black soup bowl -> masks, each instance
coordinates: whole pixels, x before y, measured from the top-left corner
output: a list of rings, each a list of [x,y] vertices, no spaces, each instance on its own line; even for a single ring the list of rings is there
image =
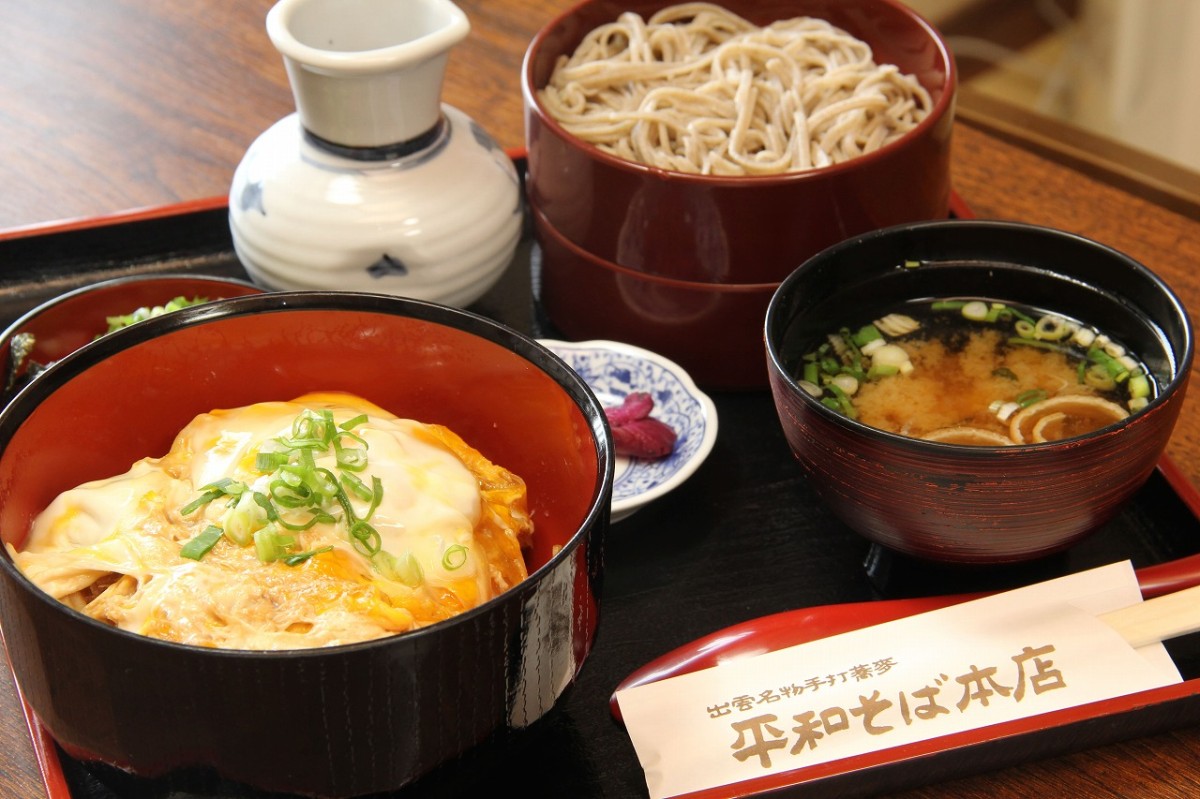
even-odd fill
[[[1167,285],[1143,265],[1103,244],[1063,231],[1014,222],[951,220],[895,226],[844,241],[809,259],[783,281],[769,304],[764,331],[771,391],[788,443],[814,488],[832,512],[856,532],[887,549],[930,561],[957,564],[997,564],[1027,561],[1065,549],[1105,525],[1148,478],[1162,454],[1181,409],[1193,358],[1193,333],[1185,308]],[[798,370],[803,355],[829,332],[906,301],[971,296],[1042,309],[1093,325],[1140,356],[1158,389],[1144,409],[1089,433],[1039,443],[981,446],[923,440],[869,426],[831,409],[802,388]]]
[[[613,455],[602,408],[583,380],[534,340],[468,311],[403,298],[344,292],[286,292],[227,299],[178,311],[114,332],[67,355],[21,391],[0,416],[0,530],[5,544],[19,549],[34,518],[59,492],[88,480],[120,474],[141,457],[164,454],[175,434],[198,413],[329,390],[350,391],[402,417],[448,426],[480,452],[524,478],[535,529],[527,579],[478,607],[419,630],[361,643],[291,651],[218,650],[172,643],[120,630],[79,614],[38,589],[5,554],[0,559],[2,623],[11,664],[25,698],[55,740],[71,755],[151,777],[198,766],[254,788],[326,797],[356,796],[399,788],[485,741],[528,726],[547,713],[574,680],[592,647],[598,619],[603,547],[611,498]]]

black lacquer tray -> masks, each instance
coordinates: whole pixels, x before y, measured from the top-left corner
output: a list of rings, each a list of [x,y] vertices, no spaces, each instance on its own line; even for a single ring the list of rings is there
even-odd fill
[[[1066,552],[1041,561],[1006,568],[935,568],[877,551],[830,516],[809,489],[785,442],[766,387],[760,391],[710,392],[718,409],[720,434],[710,457],[684,485],[614,526],[608,538],[600,627],[593,652],[558,707],[529,729],[504,734],[394,795],[398,798],[490,795],[520,775],[521,794],[528,797],[639,797],[647,794],[643,773],[624,729],[610,716],[609,694],[633,671],[662,654],[727,626],[795,608],[885,598],[1012,587],[1128,558],[1138,568],[1200,553],[1196,494],[1167,462],[1117,519],[1092,538]],[[126,274],[199,273],[245,277],[232,251],[224,201],[215,200],[51,228],[0,240],[0,322],[5,324],[42,300],[83,284]],[[1186,639],[1172,650],[1189,686],[1112,725],[1077,725],[1072,736],[1052,735],[982,747],[907,767],[901,762],[797,785],[771,795],[856,796],[890,791],[1200,721],[1200,648]],[[42,766],[50,799],[267,799],[264,793],[227,783],[201,769],[151,781],[74,760],[58,749],[33,720],[34,739],[45,755]],[[537,300],[538,249],[526,235],[510,270],[493,290],[471,308],[536,337],[560,337],[541,312]]]

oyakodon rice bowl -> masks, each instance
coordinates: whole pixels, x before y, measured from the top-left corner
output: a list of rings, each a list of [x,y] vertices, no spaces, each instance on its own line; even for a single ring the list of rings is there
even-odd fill
[[[597,399],[571,370],[534,340],[470,312],[402,298],[335,292],[299,292],[224,300],[148,320],[85,346],[47,370],[0,414],[0,530],[5,544],[20,550],[36,516],[66,489],[125,472],[139,458],[164,456],[176,434],[199,414],[332,390],[354,394],[399,417],[443,426],[524,481],[534,530],[524,554],[529,576],[475,608],[411,631],[358,643],[281,651],[206,648],[153,638],[93,619],[47,595],[17,569],[7,551],[0,561],[3,630],[13,668],[28,704],[68,754],[150,776],[198,766],[256,788],[327,797],[349,797],[399,788],[482,743],[528,726],[547,713],[578,673],[592,646],[597,622],[603,541],[609,518],[613,466],[610,440]]]

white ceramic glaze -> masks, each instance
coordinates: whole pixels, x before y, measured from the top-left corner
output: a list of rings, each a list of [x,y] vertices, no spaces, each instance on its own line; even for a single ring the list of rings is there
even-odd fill
[[[269,11],[265,25],[273,45],[282,55],[302,123],[306,129],[325,140],[352,147],[377,147],[410,140],[430,130],[437,122],[442,81],[449,50],[469,34],[469,19],[449,0],[281,0]]]
[[[665,458],[647,460],[618,456],[614,462],[614,481],[610,521],[619,521],[685,482],[707,458],[715,443],[718,427],[717,411],[712,399],[697,387],[687,372],[676,363],[656,353],[625,343],[603,340],[573,342],[540,338],[540,343],[564,360],[589,386],[604,407],[618,406],[632,392],[648,392],[655,402],[651,416],[669,424],[678,434],[674,451]]]
[[[511,160],[481,127],[461,112],[439,101],[448,50],[469,32],[467,18],[450,0],[356,0],[280,0],[267,15],[268,34],[284,59],[298,109],[257,137],[235,171],[229,194],[230,226],[236,253],[254,281],[273,290],[316,289],[375,291],[464,307],[491,289],[512,260],[522,227],[519,178]]]

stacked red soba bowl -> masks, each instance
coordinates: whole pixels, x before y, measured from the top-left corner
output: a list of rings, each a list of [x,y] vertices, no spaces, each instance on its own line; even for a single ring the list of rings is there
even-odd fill
[[[549,319],[567,338],[613,338],[654,350],[682,364],[700,384],[716,389],[755,389],[767,386],[762,326],[767,304],[781,280],[810,255],[848,238],[892,224],[949,216],[950,148],[956,80],[954,61],[938,31],[897,0],[727,0],[719,6],[693,4],[656,22],[655,14],[676,5],[668,0],[584,0],[543,27],[528,47],[522,72],[528,164],[528,195],[540,256],[538,296]],[[785,45],[786,58],[772,55],[756,45],[735,54],[698,56],[705,74],[729,85],[758,110],[732,122],[680,120],[686,105],[671,86],[658,89],[658,100],[642,105],[635,125],[627,113],[595,108],[592,100],[615,76],[634,75],[638,81],[674,80],[681,68],[647,78],[640,62],[661,60],[704,37],[721,37],[725,11],[756,28],[799,17],[835,27],[836,34],[869,46],[873,65],[891,65],[920,84],[913,97],[892,101],[896,88],[871,94],[870,86],[893,77],[862,77],[858,55],[837,55],[820,30]],[[599,43],[575,79],[555,80],[556,67],[586,40]],[[901,118],[900,127],[881,143],[869,129],[884,115]],[[725,130],[725,146],[700,133],[685,145],[685,132]],[[659,25],[692,25],[683,37],[665,39]],[[724,90],[699,85],[692,66],[687,91],[714,94]],[[806,72],[814,47],[825,60],[817,75]],[[754,142],[790,136],[789,144],[758,147]],[[798,100],[785,100],[779,87],[793,87]],[[880,93],[894,104],[880,110]],[[790,152],[790,162],[776,156],[776,149]],[[609,96],[628,90],[608,88]]]

